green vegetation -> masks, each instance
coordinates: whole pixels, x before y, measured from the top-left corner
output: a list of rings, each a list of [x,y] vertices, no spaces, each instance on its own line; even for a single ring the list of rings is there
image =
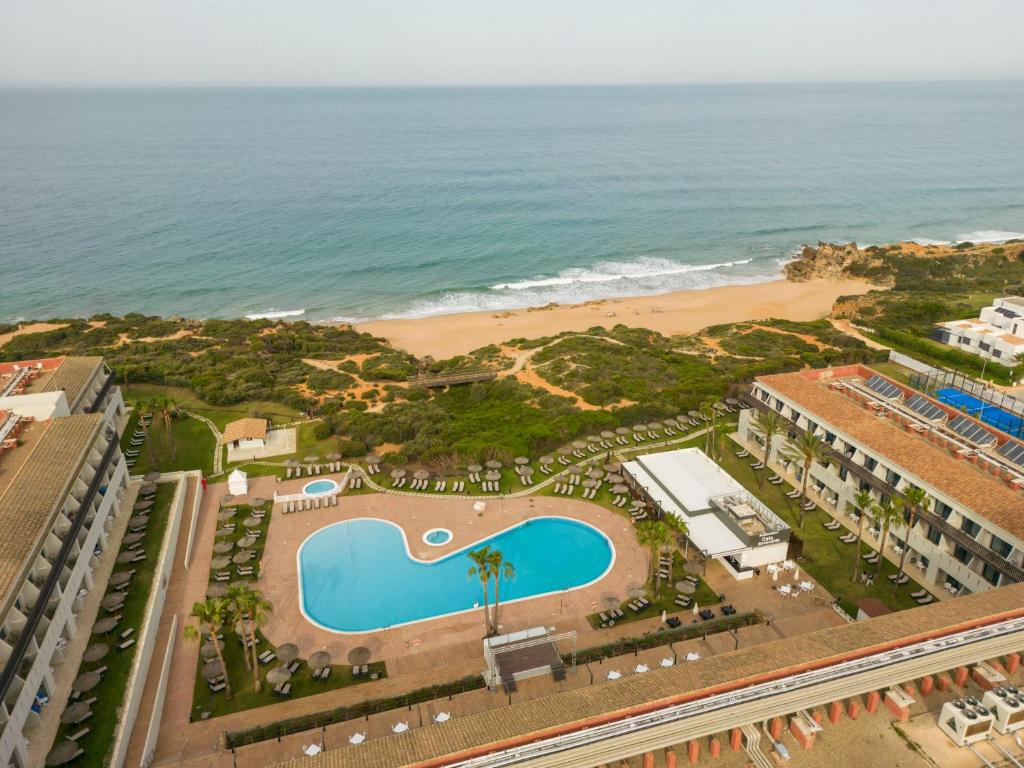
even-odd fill
[[[128,628],[136,628],[135,638],[139,641],[138,630],[141,626],[147,603],[176,485],[162,482],[158,487],[146,534],[141,541],[141,551],[146,554],[146,561],[129,565],[115,565],[115,571],[133,569],[135,573],[122,608],[117,611],[122,617],[117,629],[109,636],[95,636],[95,641],[105,643],[112,649],[102,660],[92,663],[83,662],[79,667],[78,674],[103,667],[107,668],[99,685],[83,696],[83,701],[95,697],[96,701],[90,705],[93,716],[79,725],[62,725],[56,739],[60,739],[87,727],[91,730],[77,742],[85,754],[75,764],[85,768],[101,768],[107,764],[122,706],[132,665],[139,648],[138,642],[124,651],[117,650],[118,633]],[[98,619],[110,614],[101,609]]]
[[[455,682],[422,688],[400,696],[362,701],[352,706],[342,707],[302,716],[286,719],[270,724],[226,733],[226,747],[233,748],[307,731],[392,710],[407,709],[414,705],[484,688],[485,684],[482,676],[471,676]]]
[[[180,412],[170,421],[174,450],[172,454],[166,427],[160,419],[154,416],[145,444],[137,449],[140,453],[132,470],[132,474],[144,474],[153,469],[163,472],[200,469],[206,477],[212,473],[214,453],[216,442],[207,425]],[[121,439],[122,449],[130,446],[131,437],[138,422],[138,415],[133,413]]]

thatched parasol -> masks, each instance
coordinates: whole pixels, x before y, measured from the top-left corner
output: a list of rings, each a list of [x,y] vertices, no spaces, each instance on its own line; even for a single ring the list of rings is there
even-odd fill
[[[290,458],[283,462],[285,467],[293,468],[299,466],[300,462],[296,459]]]
[[[219,500],[221,505],[225,505],[229,504],[235,500],[235,495],[228,493],[221,496]]]
[[[233,555],[231,559],[233,563],[240,565],[248,562],[252,559],[253,555],[252,551],[248,550],[241,550]]]
[[[492,459],[485,462],[485,466],[491,470],[500,470],[503,465],[501,461],[494,459]]]
[[[247,517],[241,524],[246,528],[255,528],[260,526],[262,522],[261,518],[253,517]]]
[[[620,474],[612,472],[607,475],[605,479],[611,483],[623,483],[623,476]]]
[[[308,666],[313,669],[321,669],[330,665],[332,658],[330,653],[325,650],[314,652],[308,659]]]
[[[138,512],[144,512],[151,509],[154,505],[154,501],[150,500],[143,500],[136,502],[133,506],[133,511]]]
[[[601,440],[608,440],[614,438],[615,434],[613,431],[607,430],[603,430],[600,434]]]
[[[599,481],[592,479],[587,479],[582,482],[582,486],[588,489],[597,487]]]
[[[203,665],[201,672],[202,676],[208,681],[225,674],[219,658],[212,658]]]
[[[542,465],[546,466],[552,464],[555,460],[553,456],[549,455],[545,455],[540,457],[539,462]]]
[[[147,525],[149,521],[149,516],[147,515],[141,514],[132,516],[129,520],[129,527],[134,528],[141,527]]]
[[[235,546],[234,542],[229,540],[223,540],[216,543],[213,548],[213,551],[218,554],[226,554],[232,551]]]
[[[249,549],[254,548],[258,540],[255,536],[247,535],[238,540],[237,546],[244,549]]]
[[[573,448],[577,450],[583,449],[587,447],[587,443],[582,440],[577,440],[572,443]]]
[[[628,492],[628,487],[622,484],[618,484],[611,487],[611,493],[616,494],[623,494]]]
[[[647,425],[649,431],[657,431],[663,429],[663,425],[658,422],[653,422]]]
[[[95,623],[92,628],[92,634],[105,634],[113,630],[119,624],[119,618],[111,616],[100,620]]]
[[[530,464],[530,459],[525,456],[517,456],[514,460],[515,465],[524,466]]]
[[[327,454],[326,458],[330,461],[336,461],[341,459],[342,455],[337,452],[332,452]]]
[[[299,654],[299,649],[294,643],[285,643],[277,647],[276,651],[278,659],[284,663],[288,663],[296,659]]]
[[[161,473],[157,471],[150,471],[143,476],[143,480],[145,483],[152,484],[156,483],[161,477]]]
[[[237,508],[226,508],[217,515],[218,522],[224,523],[230,521],[237,513]]]
[[[215,538],[222,538],[227,537],[233,534],[234,530],[227,527],[223,527],[218,529],[215,533]]]
[[[266,504],[267,500],[262,497],[256,497],[251,500],[250,505],[253,507],[260,507]]]
[[[500,481],[501,477],[501,473],[497,471],[489,471],[484,475],[484,479],[492,482],[496,481]]]
[[[413,477],[417,480],[427,480],[430,476],[429,472],[421,469],[414,472]]]
[[[117,564],[125,564],[131,562],[136,557],[138,553],[134,551],[126,551],[118,554],[116,561]]]
[[[571,446],[562,446],[557,449],[557,453],[563,456],[568,456],[572,454],[573,450]]]
[[[124,536],[122,543],[126,545],[133,544],[142,540],[144,534],[140,532],[136,532],[134,533],[129,533]]]
[[[600,469],[596,468],[593,468],[587,472],[587,476],[592,479],[596,480],[600,480],[604,476],[604,472]]]
[[[208,660],[216,658],[218,654],[218,648],[223,651],[225,642],[218,640],[216,646],[211,640],[207,640],[200,648],[200,654],[204,660]]]
[[[728,397],[725,401],[728,405],[733,406],[739,406],[740,402],[737,398],[733,397]]]
[[[364,646],[357,646],[350,650],[347,656],[348,663],[354,665],[360,665],[368,663],[371,657],[371,653],[370,649]]]
[[[125,600],[125,595],[121,592],[114,592],[104,596],[101,601],[101,606],[105,609],[114,609],[122,605]]]
[[[632,430],[634,432],[639,433],[648,431],[646,424],[641,423],[639,424],[633,425]]]
[[[287,669],[282,666],[277,666],[268,671],[266,678],[268,683],[275,685],[280,685],[290,680],[291,674]]]
[[[209,586],[206,593],[208,597],[213,598],[224,597],[227,593],[228,588],[226,584],[220,583],[214,583]]]
[[[642,509],[647,507],[647,502],[642,500],[636,499],[631,502],[631,507],[634,509]]]
[[[109,646],[104,643],[93,643],[86,648],[83,654],[83,661],[90,663],[98,661],[106,656],[109,651]]]
[[[479,464],[469,464],[467,467],[467,472],[472,473],[477,473],[483,470],[483,466]]]
[[[569,474],[574,475],[582,475],[583,471],[581,467],[577,465],[573,465],[568,468]]]
[[[230,558],[226,556],[218,556],[211,561],[211,568],[215,570],[221,570],[227,567],[230,563]]]
[[[61,724],[74,724],[80,722],[90,716],[91,712],[89,706],[86,702],[82,701],[69,705],[61,715],[60,720]]]
[[[391,471],[390,475],[393,479],[397,480],[403,478],[407,475],[407,471],[402,468],[396,468]]]
[[[102,677],[100,673],[94,670],[80,674],[74,681],[72,687],[73,691],[84,693],[94,688],[101,681]]]
[[[371,465],[377,465],[381,463],[381,458],[382,457],[372,454],[366,456],[365,460],[366,464]]]
[[[120,571],[112,574],[109,580],[109,584],[112,586],[119,586],[129,582],[133,575],[127,571]]]
[[[77,742],[69,740],[60,740],[50,751],[47,755],[45,760],[46,766],[61,766],[76,758],[80,749]]]
[[[320,458],[319,455],[312,454],[304,457],[304,462],[311,463],[319,461]]]
[[[628,435],[630,431],[627,427],[622,426],[615,428],[615,433],[622,436]]]

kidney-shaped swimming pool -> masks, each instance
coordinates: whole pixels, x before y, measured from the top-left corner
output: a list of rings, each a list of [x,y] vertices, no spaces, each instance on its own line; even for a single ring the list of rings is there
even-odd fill
[[[517,571],[514,579],[501,581],[502,604],[585,586],[605,576],[614,562],[614,548],[605,534],[589,524],[562,517],[538,517],[500,532],[434,561],[422,561],[411,556],[402,528],[381,519],[361,518],[333,524],[315,532],[301,544],[297,556],[301,608],[308,619],[327,630],[345,633],[372,631],[471,610],[483,604],[480,581],[466,577],[472,563],[466,553],[485,545],[500,550]]]

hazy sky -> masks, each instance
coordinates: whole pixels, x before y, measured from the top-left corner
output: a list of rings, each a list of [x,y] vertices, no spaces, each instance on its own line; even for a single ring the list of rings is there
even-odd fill
[[[1024,77],[1024,62],[1019,35],[1024,23],[1024,2],[1011,0],[489,0],[55,0],[0,0],[0,84],[307,84],[378,85],[715,82],[732,81],[969,79]]]

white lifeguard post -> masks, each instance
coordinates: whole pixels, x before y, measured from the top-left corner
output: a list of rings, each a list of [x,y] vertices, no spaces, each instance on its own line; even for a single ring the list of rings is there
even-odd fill
[[[248,489],[247,476],[245,472],[239,469],[236,469],[230,473],[228,480],[229,492],[235,496],[242,496],[247,495]]]

